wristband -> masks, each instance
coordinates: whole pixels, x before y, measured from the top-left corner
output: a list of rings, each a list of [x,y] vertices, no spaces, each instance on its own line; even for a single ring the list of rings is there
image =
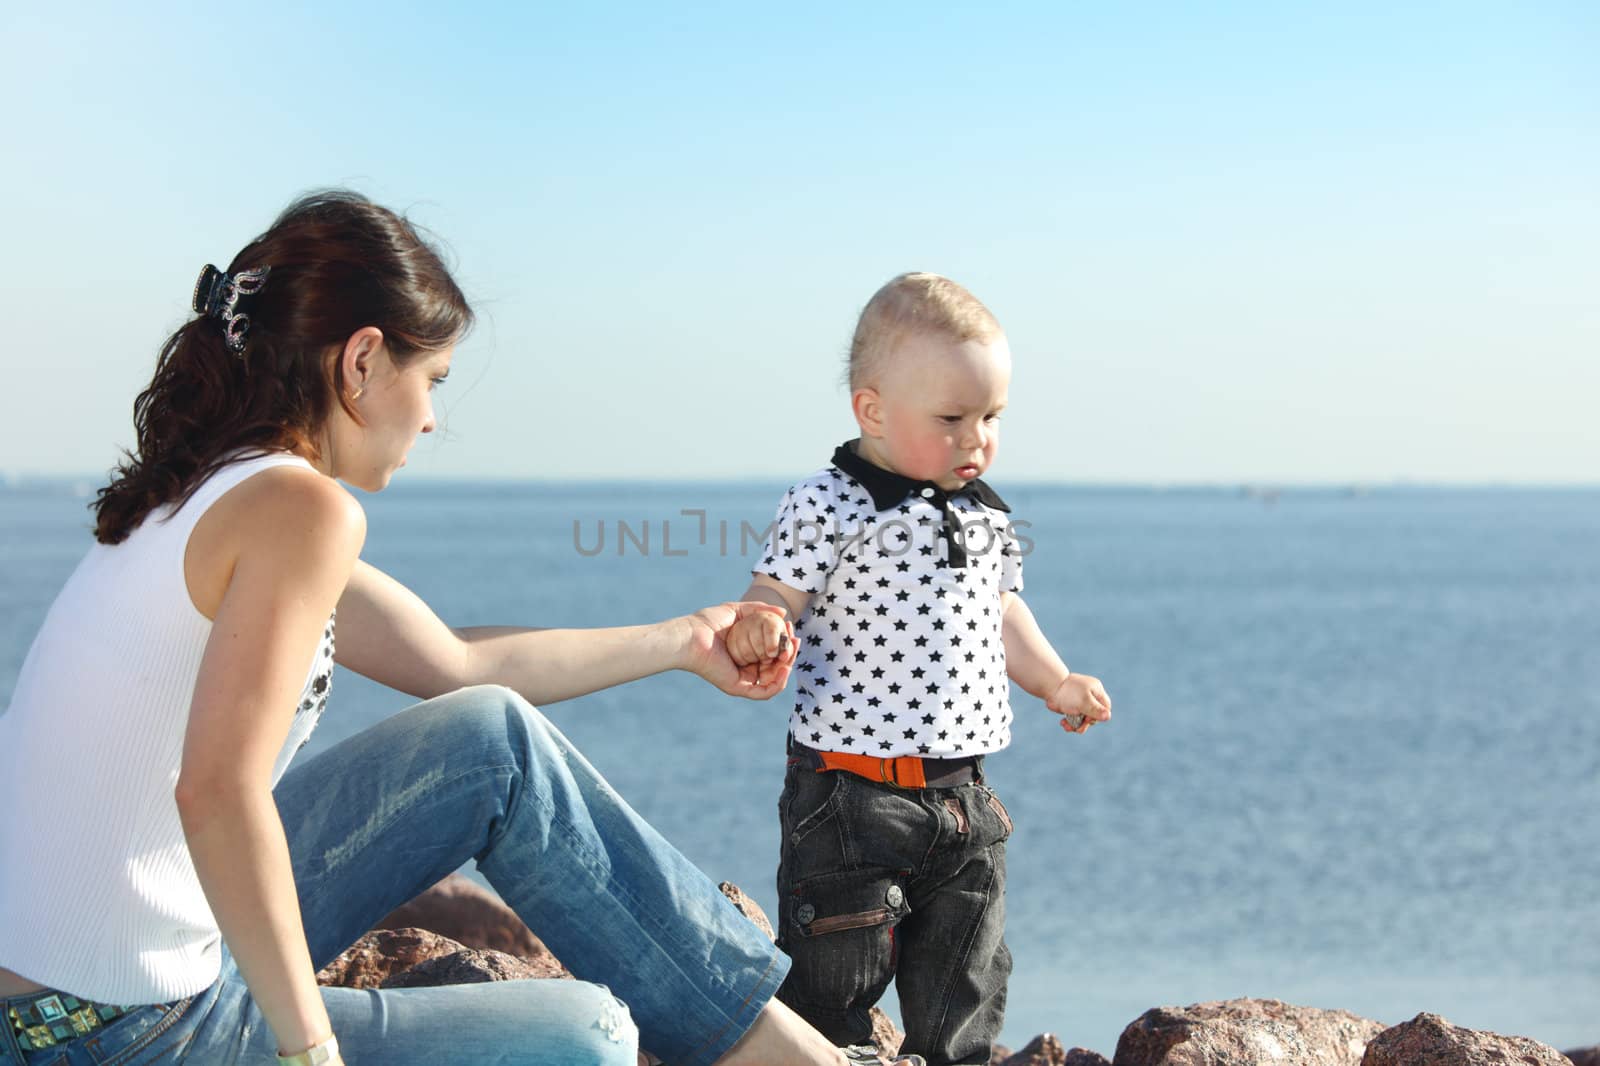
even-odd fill
[[[339,1060],[339,1050],[336,1036],[331,1035],[325,1040],[304,1051],[294,1055],[277,1054],[277,1062],[286,1066],[319,1066]]]

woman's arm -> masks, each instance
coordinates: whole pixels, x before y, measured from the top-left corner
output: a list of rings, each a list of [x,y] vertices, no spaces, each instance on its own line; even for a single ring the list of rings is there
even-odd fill
[[[672,669],[689,669],[730,694],[763,699],[783,688],[787,667],[760,682],[740,673],[728,658],[722,636],[739,615],[754,610],[778,610],[755,604],[725,605],[653,624],[597,629],[549,629],[496,626],[450,628],[406,586],[362,560],[357,562],[338,606],[336,662],[387,686],[425,700],[467,685],[491,683],[508,686],[536,705],[546,705]]]
[[[271,769],[287,735],[307,668],[365,537],[365,519],[356,500],[330,480],[310,476],[281,478],[270,494],[263,493],[236,532],[238,555],[207,643],[194,692],[175,797],[195,870],[217,923],[282,1052],[295,1054],[327,1038],[331,1028],[307,947],[285,833],[271,793]]]

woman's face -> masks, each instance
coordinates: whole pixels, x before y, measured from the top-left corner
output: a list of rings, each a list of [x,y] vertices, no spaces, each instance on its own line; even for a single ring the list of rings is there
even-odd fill
[[[436,426],[431,391],[447,377],[453,357],[453,348],[418,355],[403,366],[396,365],[381,342],[346,369],[346,395],[366,425],[359,424],[337,405],[333,408],[327,473],[363,490],[376,492],[385,487],[396,470],[405,464],[407,454],[420,434],[431,433]]]

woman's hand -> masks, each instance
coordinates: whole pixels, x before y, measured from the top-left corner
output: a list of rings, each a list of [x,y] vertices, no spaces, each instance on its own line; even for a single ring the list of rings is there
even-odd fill
[[[770,604],[746,601],[726,603],[703,609],[684,618],[689,630],[683,668],[696,674],[727,694],[754,699],[769,699],[785,686],[797,652],[792,625],[784,619],[784,609]],[[740,630],[748,630],[754,622],[763,630],[771,626],[767,620],[755,616],[770,614],[782,623],[778,652],[769,658],[738,665],[728,650],[728,636],[743,619]]]

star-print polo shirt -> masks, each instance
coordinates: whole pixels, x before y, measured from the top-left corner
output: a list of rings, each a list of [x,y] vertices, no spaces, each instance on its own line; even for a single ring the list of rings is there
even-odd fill
[[[880,756],[960,757],[998,751],[1009,744],[1011,713],[1002,634],[1001,593],[1022,589],[1021,552],[1007,515],[1010,509],[992,488],[976,478],[956,493],[882,469],[856,454],[853,440],[837,448],[829,466],[788,489],[755,571],[812,596],[794,627],[799,649],[791,681],[796,695],[789,732],[811,748]]]

